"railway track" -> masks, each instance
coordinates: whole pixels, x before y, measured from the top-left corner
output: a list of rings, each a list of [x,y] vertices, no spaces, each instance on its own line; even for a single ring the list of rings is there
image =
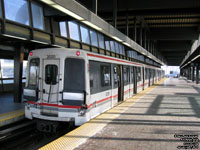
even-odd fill
[[[14,150],[12,149],[19,150],[35,150],[58,138],[61,136],[74,129],[75,127],[68,124],[67,124],[59,129],[57,133],[47,133],[41,132],[36,129],[36,122],[34,121],[26,120],[25,118],[25,120],[0,128],[0,150]]]

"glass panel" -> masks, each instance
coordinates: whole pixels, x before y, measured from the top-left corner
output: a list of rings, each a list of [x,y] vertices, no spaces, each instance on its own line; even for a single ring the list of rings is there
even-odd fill
[[[37,81],[39,73],[39,58],[35,59],[33,59],[30,61],[29,74],[29,85],[37,86],[35,85],[37,85]]]
[[[101,80],[102,86],[109,86],[110,84],[110,67],[108,66],[101,66]]]
[[[77,24],[74,22],[69,21],[68,23],[69,27],[69,30],[70,38],[75,40],[80,41],[80,37],[79,33],[78,24]]]
[[[105,41],[106,50],[109,50],[110,52],[110,41]]]
[[[5,15],[6,19],[14,21],[20,23],[27,25],[29,25],[29,19],[28,4],[26,0],[6,0],[4,1],[5,9]]]
[[[119,53],[122,54],[122,46],[123,45],[119,44]]]
[[[111,51],[114,52],[115,52],[115,48],[114,41],[110,41]]]
[[[22,77],[26,77],[27,66],[27,62],[29,61],[23,61],[23,73]]]
[[[1,68],[0,77],[5,78],[13,78],[14,76],[14,61],[13,60],[5,59],[0,59],[0,64]]]
[[[45,80],[46,84],[50,84],[54,85],[58,82],[57,81],[58,67],[55,65],[46,65],[45,70]]]
[[[14,83],[14,80],[3,80],[3,84],[9,84]]]
[[[92,45],[98,47],[97,39],[97,35],[95,31],[91,30],[90,29],[91,42]]]
[[[67,31],[66,22],[59,22],[60,31],[60,35],[64,37],[67,37]]]
[[[81,32],[82,42],[85,43],[90,44],[89,33],[88,28],[81,26],[80,25]]]
[[[123,45],[122,46],[122,54],[125,55],[125,49]]]
[[[99,47],[103,49],[105,49],[104,40],[104,36],[102,34],[98,34],[99,43]]]
[[[68,58],[65,60],[65,64],[64,81],[64,90],[72,92],[76,91],[83,92],[85,89],[85,63],[83,59]]]
[[[38,6],[37,4],[31,3],[32,11],[33,25],[34,28],[38,28],[39,29],[44,30],[44,20],[43,11],[42,7]]]
[[[116,53],[119,53],[119,46],[117,42],[115,42],[115,47]]]

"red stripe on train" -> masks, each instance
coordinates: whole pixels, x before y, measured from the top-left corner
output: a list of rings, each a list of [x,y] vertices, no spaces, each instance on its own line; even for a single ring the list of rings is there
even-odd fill
[[[104,59],[111,60],[119,62],[127,63],[131,64],[140,65],[141,67],[141,64],[139,64],[131,62],[126,61],[113,58],[110,58],[102,56],[92,54],[88,53],[87,52],[87,56],[95,57]]]

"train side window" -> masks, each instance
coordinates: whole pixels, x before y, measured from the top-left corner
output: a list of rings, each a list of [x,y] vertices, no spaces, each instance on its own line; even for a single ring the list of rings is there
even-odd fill
[[[101,84],[103,87],[106,86],[110,86],[110,71],[109,66],[101,66]]]
[[[137,69],[137,80],[138,82],[141,81],[141,68],[139,66]]]
[[[123,68],[124,78],[124,82],[126,85],[129,81],[129,74],[128,76],[129,72],[129,71],[127,67],[125,67]]]
[[[114,84],[117,84],[118,82],[118,76],[117,71],[117,67],[112,68],[114,69]]]
[[[46,65],[45,70],[45,80],[46,84],[50,84],[54,85],[58,82],[57,81],[58,67],[55,65]]]
[[[30,86],[36,86],[37,84],[37,79],[39,75],[39,66],[40,62],[39,58],[34,58],[36,59],[31,59],[29,67],[29,81],[28,82]]]

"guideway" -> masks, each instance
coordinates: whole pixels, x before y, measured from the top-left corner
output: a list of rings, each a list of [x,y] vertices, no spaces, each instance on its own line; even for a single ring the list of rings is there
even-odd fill
[[[87,123],[58,139],[40,149],[75,149],[79,150],[84,149],[90,150],[95,149],[104,149],[131,150],[135,149],[146,150],[158,150],[162,149],[169,150],[181,148],[185,146],[192,148],[198,148],[198,142],[200,130],[199,124],[200,122],[200,99],[199,95],[200,91],[200,86],[188,81],[183,78],[169,78],[161,81],[157,84],[147,89],[114,108],[108,111]]]

